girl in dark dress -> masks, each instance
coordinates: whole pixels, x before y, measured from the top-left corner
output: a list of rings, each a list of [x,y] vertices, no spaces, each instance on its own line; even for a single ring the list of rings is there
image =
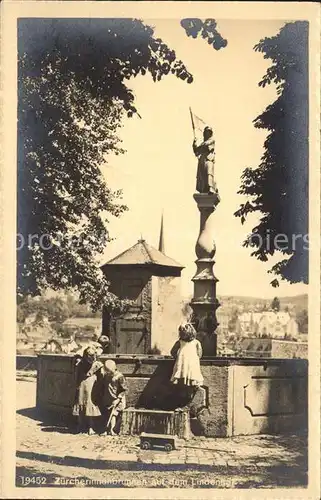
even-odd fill
[[[94,422],[101,414],[98,404],[102,379],[102,363],[96,360],[96,350],[92,347],[86,348],[82,357],[76,360],[76,389],[75,402],[73,408],[73,415],[78,416],[78,432],[82,432],[86,427],[89,435],[94,434]]]

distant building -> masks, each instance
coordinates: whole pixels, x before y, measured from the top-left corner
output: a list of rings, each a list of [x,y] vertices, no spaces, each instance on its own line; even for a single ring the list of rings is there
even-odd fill
[[[288,312],[278,311],[280,312],[268,311],[264,311],[260,313],[250,312],[241,314],[238,318],[239,326],[242,336],[268,337],[281,339],[289,337],[294,338],[298,338],[298,325],[296,320]]]
[[[238,317],[237,322],[237,328],[242,335],[247,335],[253,334],[252,315],[252,313],[247,312],[242,314],[241,313]]]
[[[298,323],[294,317],[292,316],[291,315],[289,322],[287,323],[286,330],[286,336],[289,336],[293,338],[298,338],[299,336],[299,332]]]
[[[22,354],[28,351],[30,351],[30,344],[28,336],[23,330],[20,326],[18,328],[16,336],[16,349],[18,354]]]
[[[219,308],[216,312],[217,322],[218,320],[220,332],[224,334],[228,333],[229,329],[230,314],[229,312]]]
[[[53,338],[47,341],[40,351],[44,351],[50,353],[62,353],[63,351],[62,347],[62,343],[60,340]]]
[[[64,321],[61,328],[62,328],[63,332],[68,333],[71,335],[79,334],[85,336],[92,337],[93,335],[100,336],[102,331],[102,321],[101,317],[97,318],[85,317],[86,318],[78,317],[72,317]]]
[[[36,313],[32,313],[26,317],[24,321],[24,325],[28,326],[30,325],[42,323],[42,324],[49,325],[49,321],[48,317],[44,314]]]
[[[43,352],[44,351],[50,353],[62,353],[69,354],[78,350],[80,346],[79,346],[72,336],[70,339],[54,338],[49,339],[48,341],[43,347],[41,351]]]
[[[120,298],[133,300],[133,305],[125,313],[115,318],[111,318],[107,311],[103,311],[103,333],[111,338],[111,353],[151,353],[168,354],[173,344],[177,339],[177,330],[182,318],[180,283],[181,273],[183,267],[160,251],[148,244],[145,240],[141,239],[133,246],[105,264],[102,269],[111,284],[110,291]],[[164,236],[162,231],[160,241],[160,248],[164,250]]]
[[[41,325],[36,323],[28,322],[27,321],[27,325],[18,325],[18,329],[16,339],[16,348],[18,353],[33,354],[41,350],[47,342],[52,336],[54,332],[50,325],[51,324],[43,324]]]
[[[232,349],[226,346],[222,346],[219,351],[218,354],[219,356],[226,357],[231,357],[235,356],[235,351]]]
[[[36,322],[36,315],[37,317],[36,313],[35,313],[28,315],[25,319],[24,324],[26,325],[30,325]]]

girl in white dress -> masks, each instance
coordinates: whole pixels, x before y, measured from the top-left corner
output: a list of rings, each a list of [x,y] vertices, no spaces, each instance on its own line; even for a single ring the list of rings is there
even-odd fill
[[[171,383],[180,385],[180,386],[197,388],[203,384],[203,378],[200,366],[200,359],[202,355],[202,347],[200,342],[196,338],[196,331],[191,323],[187,323],[179,326],[179,340],[174,345],[171,351],[171,355],[176,359],[171,379]]]

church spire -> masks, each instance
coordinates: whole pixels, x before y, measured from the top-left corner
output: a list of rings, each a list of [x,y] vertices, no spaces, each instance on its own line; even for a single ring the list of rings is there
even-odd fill
[[[164,254],[165,254],[164,234],[163,219],[163,214],[162,212],[161,223],[160,231],[159,246],[158,250]]]

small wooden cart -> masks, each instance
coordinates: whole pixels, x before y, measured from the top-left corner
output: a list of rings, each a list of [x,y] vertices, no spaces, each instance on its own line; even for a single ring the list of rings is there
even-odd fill
[[[140,435],[140,449],[147,450],[155,448],[159,448],[163,449],[168,452],[177,449],[177,445],[178,437],[175,435],[159,434],[155,434],[142,432]]]

